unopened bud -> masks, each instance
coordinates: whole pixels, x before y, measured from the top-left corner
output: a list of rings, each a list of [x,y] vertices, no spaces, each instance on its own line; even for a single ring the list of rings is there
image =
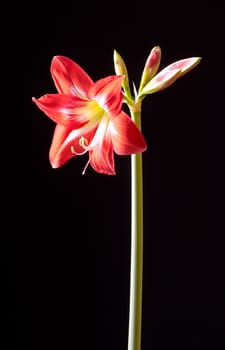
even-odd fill
[[[114,68],[117,75],[123,75],[124,77],[122,84],[122,86],[126,95],[127,95],[130,99],[131,95],[129,84],[129,80],[128,73],[126,65],[124,61],[120,55],[115,49],[114,52],[114,57],[113,55],[114,63]]]
[[[161,49],[159,46],[155,46],[151,51],[146,61],[142,75],[140,84],[139,91],[141,91],[146,84],[150,82],[150,81],[158,71],[161,59]]]

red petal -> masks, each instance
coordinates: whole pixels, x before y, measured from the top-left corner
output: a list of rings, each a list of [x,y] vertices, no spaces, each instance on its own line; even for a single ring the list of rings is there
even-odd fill
[[[71,158],[75,156],[75,154],[71,152],[71,147],[69,147],[63,148],[63,152],[62,150],[62,146],[69,134],[70,134],[71,130],[61,125],[56,125],[53,137],[52,143],[50,148],[49,157],[50,162],[53,168],[57,168],[61,166],[65,163]]]
[[[79,128],[86,123],[93,117],[93,113],[95,113],[95,109],[93,107],[94,102],[81,99],[75,96],[70,95],[50,94],[46,94],[38,99],[32,98],[33,102],[35,102],[39,109],[43,111],[48,117],[58,124],[75,128]]]
[[[89,152],[90,165],[99,173],[110,175],[115,175],[114,164],[114,156],[112,143],[111,139],[110,134],[108,131],[104,136],[102,142],[100,142],[91,150]]]
[[[89,95],[90,98],[96,100],[99,104],[107,113],[116,115],[120,112],[122,105],[123,98],[122,94],[121,83],[122,85],[123,76],[109,76],[107,77],[99,80],[94,84],[90,90]]]
[[[51,66],[51,73],[56,87],[59,93],[70,94],[82,97],[86,97],[88,92],[93,83],[92,79],[89,76],[80,66],[70,59],[64,56],[55,56],[52,61]]]
[[[126,155],[133,154],[145,151],[147,147],[144,137],[141,132],[137,126],[130,118],[126,113],[122,112],[111,121],[111,125],[110,129],[113,146],[115,152],[120,155]]]
[[[81,137],[84,137],[90,143],[93,136],[94,136],[96,128],[90,128],[86,133],[84,128],[73,130],[67,128],[61,125],[57,125],[54,133],[49,155],[50,162],[53,168],[57,168],[65,164],[67,161],[76,156],[84,153],[84,149],[79,142]]]

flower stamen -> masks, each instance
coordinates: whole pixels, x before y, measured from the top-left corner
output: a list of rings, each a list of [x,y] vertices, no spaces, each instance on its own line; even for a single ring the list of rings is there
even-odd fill
[[[88,141],[83,135],[79,140],[79,145],[85,150],[81,152],[78,152],[76,151],[74,146],[72,144],[71,147],[71,152],[76,155],[82,155],[84,154],[89,150]]]
[[[74,146],[72,144],[71,148],[71,152],[76,155],[82,155],[88,152],[90,148],[89,143],[88,145],[88,140],[83,136],[81,137],[80,137],[79,141],[79,145],[85,150],[81,152],[78,152],[76,151]],[[82,172],[82,175],[84,175],[89,164],[91,159],[91,157],[89,157],[88,161],[85,166]]]
[[[79,140],[79,145],[85,149],[87,152],[88,148],[88,141],[83,135]]]
[[[82,175],[84,175],[89,164],[91,159],[91,158],[90,156],[82,172]]]
[[[76,155],[82,155],[86,153],[87,151],[87,149],[83,150],[85,151],[79,152],[76,151],[74,146],[72,144],[71,148],[71,152]]]

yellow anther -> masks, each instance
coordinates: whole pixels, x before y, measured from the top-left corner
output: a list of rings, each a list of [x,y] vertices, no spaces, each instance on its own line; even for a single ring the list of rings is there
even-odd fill
[[[80,146],[84,148],[85,149],[87,149],[88,145],[88,141],[83,135],[79,140],[79,142]]]

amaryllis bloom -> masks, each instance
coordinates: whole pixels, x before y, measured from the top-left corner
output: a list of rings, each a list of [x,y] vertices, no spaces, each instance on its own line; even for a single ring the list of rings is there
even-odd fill
[[[53,168],[57,168],[63,165],[73,157],[86,153],[90,156],[83,172],[84,173],[89,163],[96,172],[107,174],[115,174],[114,157],[114,152],[119,155],[128,155],[142,152],[146,150],[146,142],[141,132],[137,126],[127,114],[122,109],[123,98],[121,89],[121,85],[124,77],[115,75],[105,77],[95,82],[94,83],[90,77],[81,67],[69,58],[62,56],[55,56],[52,61],[50,71],[58,93],[44,95],[38,99],[32,98],[38,107],[51,119],[56,123],[55,129],[49,154],[50,162]]]
[[[162,90],[168,87],[172,84],[178,79],[195,67],[200,61],[202,57],[192,57],[179,60],[167,66],[159,72],[158,71],[160,65],[161,57],[161,49],[159,46],[155,46],[151,51],[146,61],[144,69],[142,74],[141,81],[139,89],[139,97],[154,93]]]

